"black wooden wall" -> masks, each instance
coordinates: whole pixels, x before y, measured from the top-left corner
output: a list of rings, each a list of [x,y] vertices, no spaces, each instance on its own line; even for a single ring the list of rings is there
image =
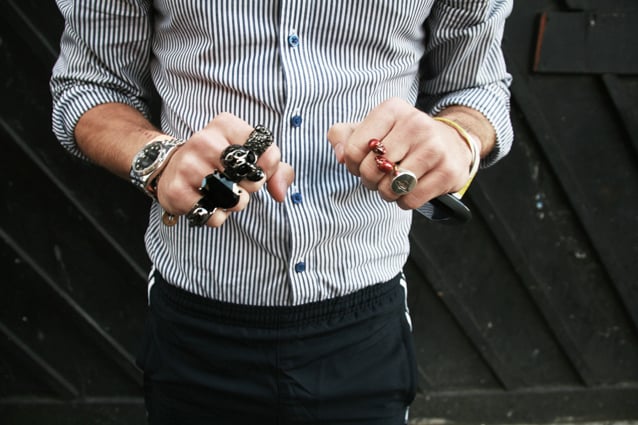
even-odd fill
[[[638,119],[637,2],[631,0],[518,0],[506,30],[504,46],[514,79],[512,113],[517,140],[509,158],[482,173],[468,195],[475,219],[462,227],[438,226],[417,217],[412,232],[413,254],[406,267],[420,371],[420,391],[411,413],[413,418],[462,423],[535,423],[557,421],[638,420]],[[140,374],[132,362],[146,306],[145,276],[149,265],[142,246],[147,201],[126,183],[64,153],[51,134],[48,82],[62,24],[53,0],[0,0],[0,198],[0,424],[143,424]]]

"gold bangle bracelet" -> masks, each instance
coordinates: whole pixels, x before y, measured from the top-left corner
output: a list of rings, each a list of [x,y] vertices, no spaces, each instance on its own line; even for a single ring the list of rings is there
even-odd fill
[[[480,149],[478,141],[473,137],[462,127],[454,121],[443,117],[434,117],[434,120],[441,122],[455,129],[466,143],[470,149],[472,154],[472,162],[470,166],[470,178],[460,190],[454,193],[459,199],[464,195],[478,171],[480,163]]]

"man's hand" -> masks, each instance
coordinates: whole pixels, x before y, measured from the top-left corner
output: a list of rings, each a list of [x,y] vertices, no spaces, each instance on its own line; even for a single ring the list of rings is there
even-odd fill
[[[220,156],[223,150],[232,144],[243,145],[246,141],[254,128],[240,118],[228,113],[222,113],[217,116],[203,129],[196,133],[180,148],[174,154],[164,169],[158,182],[157,191],[158,200],[166,212],[175,215],[185,215],[203,195],[198,190],[204,177],[217,170],[224,171]],[[206,224],[213,227],[220,227],[231,213],[243,210],[248,205],[251,193],[257,192],[266,183],[268,191],[275,200],[282,202],[285,198],[285,194],[294,177],[294,172],[289,164],[281,162],[281,154],[279,149],[274,143],[260,156],[257,163],[263,170],[266,177],[256,183],[245,178],[237,183],[241,190],[240,199],[237,205],[227,210],[218,208]]]
[[[345,164],[351,173],[360,177],[363,185],[370,190],[378,190],[382,198],[389,202],[395,201],[402,209],[413,209],[442,194],[454,192],[462,188],[470,178],[471,151],[466,142],[457,131],[448,125],[437,121],[401,99],[390,99],[372,110],[364,120],[356,124],[342,123],[335,124],[328,132],[328,138],[334,149],[338,161]],[[391,191],[392,173],[384,173],[377,168],[375,157],[368,144],[371,139],[379,139],[386,150],[384,157],[401,168],[413,172],[418,181],[413,191],[401,196]],[[452,107],[446,110],[440,115],[456,121],[484,144],[482,136],[493,146],[493,128],[479,112],[462,107]],[[482,146],[482,153],[490,150],[491,146]]]

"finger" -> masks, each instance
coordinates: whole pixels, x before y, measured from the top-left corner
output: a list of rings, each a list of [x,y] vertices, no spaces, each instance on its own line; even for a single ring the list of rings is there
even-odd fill
[[[229,210],[225,210],[218,207],[213,214],[206,223],[206,226],[217,228],[221,227],[229,217],[231,213]]]
[[[240,186],[249,192],[252,193],[256,192],[261,189],[266,182],[276,173],[281,163],[281,152],[278,146],[273,144],[258,158],[257,165],[264,171],[264,178],[257,182],[253,182],[247,179],[243,179],[239,182]]]
[[[223,207],[229,202],[228,193],[223,195],[219,192],[226,189],[218,188],[218,192],[209,192],[204,195],[200,194],[196,201],[193,203],[191,208],[184,214],[190,225],[197,227],[204,225],[215,227],[219,227],[227,218],[232,212],[241,211],[248,205],[250,198],[246,191],[238,190],[233,190],[234,193],[238,195],[236,204],[227,208]]]
[[[336,158],[339,163],[344,163],[345,159],[344,152],[345,154],[345,146],[350,137],[357,127],[358,124],[352,123],[337,123],[330,127],[327,134],[327,138],[334,150]]]
[[[430,133],[424,138],[422,142],[415,145],[407,152],[401,163],[400,167],[412,171],[419,180],[418,188],[403,200],[402,205],[419,205],[441,194],[454,192],[462,188],[467,182],[470,177],[470,172],[468,164],[472,159],[471,152],[464,140],[459,140],[458,134],[454,130],[440,126],[438,122],[431,120],[427,129]]]
[[[167,165],[165,172],[169,175],[165,182],[160,183],[162,187],[158,187],[158,194],[161,205],[172,214],[179,215],[188,214],[196,203],[203,197],[199,190],[204,177],[209,175],[216,170],[223,170],[222,152],[232,145],[244,145],[255,129],[247,123],[234,115],[226,113],[221,113],[209,122],[207,126],[192,136],[180,151],[176,152],[173,158]],[[263,169],[265,176],[260,180],[255,182],[245,178],[234,186],[238,190],[239,200],[237,204],[222,213],[216,210],[209,222],[216,226],[223,222],[229,213],[242,210],[248,205],[250,193],[260,190],[265,183],[267,174],[276,174],[281,157],[280,149],[274,145],[267,148],[258,158],[259,167]],[[286,188],[278,189],[276,182],[273,186],[276,195],[283,200]],[[215,193],[211,192],[207,196],[214,199]],[[283,182],[287,182],[286,178],[277,178]]]
[[[449,187],[449,176],[435,169],[420,178],[414,190],[408,194],[398,198],[396,202],[402,209],[415,209],[434,198],[443,194],[453,192],[446,187]]]
[[[294,171],[291,165],[287,163],[280,162],[278,167],[274,174],[271,175],[267,183],[267,190],[276,201],[281,202],[285,201],[286,194],[288,189],[294,180]]]
[[[361,166],[364,159],[371,153],[368,144],[371,139],[376,139],[384,141],[385,137],[394,128],[397,121],[406,115],[413,114],[416,109],[403,100],[397,99],[391,99],[384,102],[372,110],[366,117],[357,127],[351,135],[345,148],[345,163],[349,171],[355,175],[360,176],[362,171]],[[370,155],[370,159],[364,169],[369,173],[372,172],[374,155]]]
[[[242,119],[232,114],[224,112],[217,115],[207,124],[205,128],[199,132],[205,135],[209,135],[226,140],[228,144],[238,144],[243,145],[253,131],[254,131],[254,127]]]
[[[273,136],[270,130],[262,126],[257,126],[243,141],[239,141],[227,147],[221,154],[221,162],[224,167],[223,172],[232,179],[239,182],[244,189],[252,193],[261,189],[267,179],[267,176],[273,174],[281,160],[281,153],[278,147],[274,145]]]
[[[385,160],[394,165],[393,171],[388,173],[378,183],[378,190],[383,199],[393,202],[403,195],[397,193],[392,189],[393,183],[398,174],[405,172],[412,174],[417,181],[429,171],[437,167],[442,159],[442,151],[437,147],[437,143],[432,143],[432,138],[422,129],[426,127],[403,123],[394,127],[383,140],[386,152],[384,156]],[[372,159],[367,157],[361,164],[362,178],[368,175],[368,170],[374,167]]]

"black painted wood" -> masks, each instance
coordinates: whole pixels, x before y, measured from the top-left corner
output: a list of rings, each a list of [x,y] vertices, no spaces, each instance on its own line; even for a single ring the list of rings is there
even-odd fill
[[[512,110],[516,142],[507,160],[480,172],[466,199],[475,216],[466,226],[440,226],[416,216],[411,234],[412,254],[406,266],[419,370],[419,391],[411,416],[460,423],[506,423],[638,419],[638,217],[638,76],[609,68],[583,71],[608,73],[580,75],[546,67],[542,73],[534,71],[541,15],[629,12],[635,9],[633,0],[543,0],[517,3],[506,29],[504,47],[514,80]],[[149,266],[142,244],[149,202],[130,185],[62,151],[51,133],[48,79],[55,58],[62,22],[52,0],[0,0],[0,145],[4,149],[0,159],[0,262],[0,424],[141,424],[144,420],[140,373],[133,363],[146,307],[145,277]],[[554,40],[569,37],[567,26],[552,28]],[[599,25],[597,38],[615,37]],[[623,47],[608,43],[609,49]]]
[[[638,10],[638,4],[633,0],[565,0],[565,5],[569,8],[577,10],[616,10],[620,11],[631,10]]]
[[[638,12],[609,10],[605,11],[565,12],[546,12],[541,17],[534,69],[539,72],[591,74],[595,73],[638,74],[638,49],[634,46],[638,36],[638,29],[635,24],[638,17]]]
[[[618,124],[626,130],[627,136],[633,146],[635,155],[638,155],[638,108],[636,108],[636,99],[638,99],[638,80],[635,78],[625,78],[610,74],[604,74],[602,79],[614,105],[616,114],[622,122]]]

